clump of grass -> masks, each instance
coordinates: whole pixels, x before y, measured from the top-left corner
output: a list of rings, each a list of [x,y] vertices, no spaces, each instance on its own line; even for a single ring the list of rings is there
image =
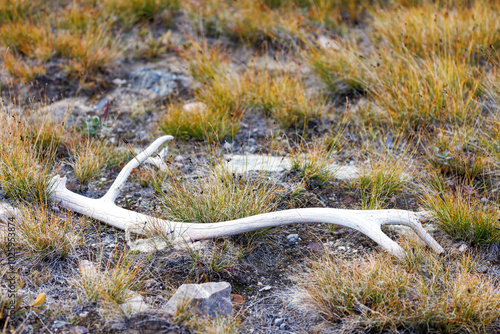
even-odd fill
[[[56,214],[50,211],[45,205],[35,206],[31,206],[23,204],[18,209],[19,215],[13,222],[15,229],[15,246],[17,250],[22,252],[33,258],[43,260],[56,257],[60,259],[66,258],[76,245],[81,238],[79,230],[71,216],[65,216],[61,214]]]
[[[196,272],[196,281],[211,280],[216,275],[220,275],[224,273],[230,273],[230,271],[238,266],[240,258],[243,256],[243,252],[235,247],[231,242],[227,240],[220,241],[209,241],[197,250],[191,248],[187,245],[186,249],[193,262],[191,272]]]
[[[404,165],[395,158],[391,158],[393,159],[373,161],[368,168],[363,169],[360,176],[355,181],[355,186],[359,188],[361,200],[361,208],[373,210],[386,208],[388,204],[388,199],[401,192],[408,181],[408,176],[404,175]]]
[[[172,40],[171,30],[167,32],[156,38],[154,36],[150,30],[145,29],[139,34],[144,40],[137,44],[134,51],[134,59],[151,59],[163,54],[174,47]]]
[[[181,325],[185,326],[196,333],[203,334],[220,334],[218,333],[236,334],[240,333],[240,331],[242,324],[239,318],[234,316],[226,317],[217,316],[213,318],[209,317],[200,317],[193,308],[182,305],[178,308],[177,313],[174,317],[174,323],[180,326]]]
[[[101,167],[106,163],[105,149],[106,141],[99,142],[101,141],[92,140],[88,138],[82,142],[76,141],[71,149],[71,153],[73,157],[73,161],[71,163],[76,177],[81,184],[85,185],[100,172]]]
[[[467,128],[457,129],[453,131],[439,131],[436,137],[430,140],[430,148],[426,153],[428,161],[431,167],[438,170],[444,175],[454,175],[466,180],[473,180],[479,177],[484,177],[493,170],[494,164],[491,152],[494,141],[490,142],[482,136],[482,131],[478,132],[477,128]]]
[[[23,82],[31,82],[39,75],[43,75],[47,72],[44,67],[36,62],[29,62],[14,56],[11,52],[7,51],[2,52],[2,57],[3,63],[8,73],[15,79],[19,80]]]
[[[240,120],[245,110],[245,106],[240,83],[238,78],[225,78],[217,77],[208,84],[197,91],[195,94],[200,103],[191,108],[185,108],[180,104],[177,103],[171,104],[168,110],[159,125],[161,130],[165,133],[184,138],[194,138],[207,140],[211,142],[222,139],[227,136],[232,137],[236,134]]]
[[[103,70],[119,56],[119,40],[111,35],[109,25],[101,24],[92,27],[83,32],[79,32],[60,31],[54,39],[54,52],[55,56],[66,59],[65,71],[69,74],[78,76],[91,75]]]
[[[380,48],[367,54],[361,53],[355,44],[345,44],[338,49],[328,48],[311,56],[310,61],[313,67],[320,77],[336,95],[339,91],[340,82],[354,90],[364,92],[384,111],[391,126],[401,128],[406,132],[419,131],[423,129],[448,123],[460,125],[471,124],[480,114],[480,105],[476,99],[481,93],[482,78],[478,75],[478,69],[451,58],[428,57],[423,59],[407,54],[400,55],[384,48]]]
[[[280,75],[272,76],[268,70],[263,70],[251,76],[250,82],[250,105],[254,107],[262,109],[267,115],[277,120],[282,128],[287,129],[291,127],[298,127],[307,125],[310,121],[320,119],[323,113],[326,109],[326,99],[318,94],[315,94],[307,89],[301,74],[288,71]]]
[[[452,237],[458,239],[468,242],[474,245],[480,245],[488,243],[492,243],[500,241],[500,232],[497,228],[500,215],[495,205],[490,203],[481,201],[476,195],[474,189],[470,186],[460,188],[456,191],[446,190],[441,182],[434,182],[434,186],[423,191],[422,197],[422,201],[425,208],[433,213],[435,223]]]
[[[281,190],[269,181],[258,178],[252,178],[235,174],[222,167],[217,167],[206,176],[195,179],[187,180],[181,177],[169,179],[163,186],[161,194],[162,204],[165,218],[176,221],[204,223],[212,223],[236,219],[273,211],[277,205],[276,200]]]
[[[0,119],[2,126],[0,133],[0,184],[3,188],[7,196],[12,198],[16,201],[33,201],[41,203],[46,203],[50,194],[52,183],[51,179],[52,161],[52,155],[44,156],[38,152],[29,137],[29,129],[24,120],[7,111],[1,105],[0,114]]]
[[[282,7],[272,10],[260,1],[252,1],[246,0],[237,2],[208,0],[203,2],[201,7],[199,3],[192,1],[187,2],[184,7],[186,11],[196,27],[203,27],[205,33],[210,36],[225,35],[233,40],[237,40],[250,45],[255,45],[266,41],[270,41],[274,39],[288,41],[298,36],[299,29],[304,16],[296,7]]]
[[[500,298],[493,282],[482,276],[468,270],[471,266],[464,266],[462,260],[457,264],[450,265],[442,261],[437,255],[420,250],[415,253],[409,252],[405,260],[396,260],[385,254],[369,255],[363,259],[348,260],[330,255],[326,255],[310,263],[310,269],[298,278],[299,293],[297,302],[303,307],[321,314],[328,321],[334,323],[341,322],[343,329],[354,331],[394,331],[407,330],[413,332],[437,331],[451,333],[473,332],[486,333],[490,331],[500,318]]]
[[[198,42],[194,40],[190,40],[193,45],[193,47],[185,51],[183,56],[190,61],[188,63],[191,75],[195,80],[206,83],[213,80],[227,68],[228,64],[228,57],[225,50],[224,50],[219,46],[213,46],[209,48],[206,43],[206,41]]]
[[[66,118],[65,116],[61,119],[56,119],[53,113],[49,111],[42,111],[38,109],[30,111],[26,121],[27,121],[27,126],[30,139],[35,149],[43,156],[50,156],[57,150],[64,140],[65,136],[69,135],[64,126]]]
[[[386,40],[394,50],[400,53],[410,53],[422,58],[432,55],[477,63],[483,56],[480,48],[491,46],[496,47],[500,46],[500,39],[497,32],[500,28],[500,17],[497,5],[486,1],[475,1],[473,5],[456,7],[440,7],[437,3],[427,2],[420,6],[404,7],[398,7],[392,10],[379,10],[374,13],[374,19],[371,23],[373,38]]]
[[[3,24],[11,22],[15,22],[23,20],[30,16],[33,12],[35,8],[39,5],[36,1],[28,0],[0,0],[0,24]]]
[[[149,21],[159,17],[167,10],[172,11],[177,11],[180,7],[180,0],[105,0],[103,3],[103,8],[105,12],[110,12],[116,15],[118,19],[127,27],[130,27],[136,23],[141,22]]]
[[[291,157],[291,166],[292,170],[297,170],[300,178],[307,182],[312,179],[316,180],[321,184],[327,183],[333,180],[335,176],[335,170],[332,166],[334,152],[325,146],[316,143],[314,144],[300,147],[292,152]]]
[[[89,261],[82,261],[80,264],[80,277],[71,283],[82,291],[87,300],[95,302],[100,302],[104,308],[113,308],[116,313],[117,306],[124,304],[131,297],[131,291],[137,288],[141,281],[140,274],[141,270],[141,266],[134,262],[132,258],[122,255],[114,264],[111,259],[106,263],[104,271]]]
[[[111,24],[99,6],[91,6],[87,4],[75,2],[71,5],[58,7],[56,10],[48,3],[35,2],[28,10],[31,15],[24,17],[19,13],[19,20],[11,20],[0,26],[0,44],[6,47],[9,51],[4,52],[8,61],[7,67],[13,76],[22,78],[27,81],[33,80],[37,75],[45,72],[44,66],[48,60],[59,58],[64,60],[58,64],[68,74],[80,78],[86,79],[103,70],[119,56],[119,39],[112,37]],[[28,65],[32,64],[33,68],[25,68],[26,58],[30,59]]]
[[[367,90],[367,84],[364,79],[366,73],[369,69],[365,67],[359,58],[361,55],[361,51],[356,45],[356,41],[351,41],[336,48],[326,48],[318,50],[312,50],[306,56],[312,68],[333,94],[343,94],[356,92],[363,93]]]
[[[47,25],[37,24],[29,22],[23,22],[14,22],[3,25],[0,28],[0,42],[11,51],[25,56],[29,58],[34,58],[45,61],[51,58],[53,53],[53,35]]]

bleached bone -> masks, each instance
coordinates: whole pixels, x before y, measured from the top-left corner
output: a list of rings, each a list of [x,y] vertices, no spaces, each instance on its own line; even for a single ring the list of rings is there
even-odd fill
[[[128,177],[140,164],[148,159],[166,141],[174,138],[170,136],[163,136],[154,141],[151,145],[138,155],[123,168],[106,194],[100,199],[88,198],[70,191],[66,187],[66,178],[54,177],[52,192],[50,198],[62,207],[99,220],[121,230],[125,230],[128,236],[132,232],[141,235],[146,235],[153,230],[159,232],[164,236],[168,236],[170,242],[194,241],[244,233],[266,228],[299,223],[324,223],[345,226],[361,232],[373,240],[390,253],[400,258],[404,256],[404,250],[380,230],[383,224],[395,225],[404,225],[412,228],[422,240],[426,244],[439,253],[445,251],[422,226],[421,221],[427,220],[430,215],[424,211],[419,213],[403,210],[353,210],[326,208],[311,208],[293,209],[267,213],[229,221],[214,223],[191,223],[177,222],[155,218],[148,215],[118,207],[114,203]],[[155,159],[149,161],[157,166]],[[133,241],[128,244],[133,246]]]

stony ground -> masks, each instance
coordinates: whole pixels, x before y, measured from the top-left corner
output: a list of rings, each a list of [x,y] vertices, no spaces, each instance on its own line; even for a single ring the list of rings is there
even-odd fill
[[[73,283],[79,275],[81,261],[90,260],[106,268],[108,261],[128,252],[125,233],[77,214],[70,219],[81,233],[81,239],[64,259],[53,257],[40,259],[21,252],[16,260],[21,283],[18,291],[23,306],[43,292],[48,297],[42,307],[28,310],[9,324],[1,317],[0,324],[5,324],[5,332],[33,333],[189,333],[197,330],[166,315],[160,311],[178,287],[184,283],[229,282],[232,287],[235,322],[239,323],[241,333],[333,333],[347,331],[341,321],[329,322],[316,313],[306,311],[297,304],[295,276],[306,271],[309,263],[325,253],[348,260],[359,259],[380,251],[379,247],[364,235],[351,229],[320,224],[298,224],[265,231],[251,242],[248,235],[203,241],[199,251],[168,249],[149,254],[136,253],[131,261],[141,264],[140,280],[135,289],[150,307],[150,311],[118,315],[103,311],[102,303],[89,300]],[[131,57],[138,37],[136,28],[123,32],[122,39],[126,40],[124,55],[113,62],[92,85],[63,76],[55,60],[45,64],[47,71],[28,83],[20,82],[4,70],[1,81],[2,102],[6,110],[17,110],[22,116],[31,108],[53,115],[56,123],[64,121],[64,130],[75,129],[84,134],[83,124],[96,117],[106,118],[92,138],[106,141],[106,146],[115,152],[115,161],[99,171],[87,185],[82,185],[74,174],[71,154],[61,148],[57,153],[53,172],[67,177],[69,190],[91,198],[103,196],[125,163],[163,133],[158,125],[172,102],[188,103],[196,101],[195,92],[202,84],[193,77],[185,52],[197,32],[185,14],[177,14],[173,26],[152,25],[150,31],[156,38],[170,32],[173,45],[159,55],[146,59]],[[186,179],[202,177],[209,160],[216,157],[236,169],[240,155],[251,154],[266,160],[276,156],[277,162],[269,172],[257,165],[250,175],[265,176],[284,191],[277,210],[295,207],[318,207],[358,209],[362,206],[360,192],[354,181],[375,158],[366,153],[367,146],[376,152],[386,149],[405,154],[393,132],[361,127],[354,121],[339,125],[349,110],[360,110],[366,101],[362,92],[347,89],[344,93],[329,97],[328,104],[334,112],[307,124],[284,129],[259,108],[249,107],[244,112],[237,132],[211,143],[206,140],[177,138],[169,146],[169,160]],[[250,47],[225,37],[214,38],[196,36],[210,47],[219,47],[235,73],[247,67],[249,63],[263,63],[271,71],[293,68],[305,78],[307,88],[313,92],[326,89],[298,53],[293,52],[303,41],[275,46]],[[291,151],[307,143],[338,135],[345,145],[330,164],[341,170],[325,183],[312,179],[305,180],[287,162]],[[497,242],[475,247],[466,241],[451,237],[431,222],[425,226],[449,254],[465,254],[469,251],[482,262],[477,271],[496,284],[500,276],[500,251]],[[160,212],[159,197],[142,166],[130,179],[117,200],[117,206],[154,215]],[[410,185],[387,201],[384,207],[417,211],[422,208],[414,185]],[[414,154],[415,160],[406,165],[412,184],[423,183],[425,157]],[[360,43],[368,44],[360,30],[369,28],[354,24],[351,29],[359,34]],[[396,240],[405,230],[387,228],[386,233]],[[14,203],[1,186],[0,201]],[[62,215],[71,214],[55,206],[51,210]],[[498,172],[487,181],[498,185]],[[298,183],[303,187],[298,197],[293,190]],[[493,193],[488,200],[495,201]]]

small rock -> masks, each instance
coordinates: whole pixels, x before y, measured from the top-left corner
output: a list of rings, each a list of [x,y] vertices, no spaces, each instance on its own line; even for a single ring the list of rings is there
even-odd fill
[[[88,333],[88,329],[82,326],[71,326],[70,329],[70,333],[73,334],[86,334]]]
[[[202,102],[191,102],[193,103],[188,103],[183,106],[182,108],[185,112],[192,113],[204,113],[207,108],[206,104],[205,104]]]
[[[312,242],[308,244],[308,248],[312,251],[318,251],[322,249],[322,244],[316,242]]]
[[[277,318],[274,320],[274,324],[275,326],[279,326],[283,324],[284,320],[283,318]]]
[[[127,83],[127,80],[119,79],[120,78],[116,78],[111,82],[114,84],[120,87],[121,86]]]
[[[344,246],[339,246],[337,249],[340,251],[346,251],[346,247]]]
[[[53,328],[61,328],[65,326],[70,325],[70,323],[66,321],[54,321],[54,323],[52,325]]]
[[[291,234],[286,237],[289,243],[289,244],[293,244],[297,243],[300,239],[298,234]]]
[[[469,247],[465,244],[462,244],[458,249],[459,252],[461,253],[465,252],[468,248]]]
[[[272,288],[272,286],[267,285],[265,286],[259,290],[260,292],[267,291],[271,290]]]
[[[125,313],[130,315],[149,310],[150,308],[144,301],[143,297],[139,294],[135,292],[131,291],[129,291],[129,295],[127,299],[124,303],[120,305],[120,307]]]
[[[166,70],[154,70],[146,68],[140,68],[130,73],[131,85],[134,89],[148,90],[154,93],[160,97],[164,97],[170,95],[174,90],[177,86],[176,79],[178,79],[176,75]]]
[[[209,282],[211,283],[197,284],[182,284],[163,309],[166,312],[170,314],[176,314],[178,305],[182,305],[185,300],[191,300],[191,305],[196,306],[197,313],[206,314],[213,318],[218,315],[229,316],[232,312],[232,304],[230,299],[231,285],[226,282]]]
[[[279,326],[280,330],[289,330],[290,328],[290,326],[288,324],[284,323],[283,323]]]
[[[244,297],[238,294],[230,294],[232,301],[233,304],[239,304],[244,303]]]
[[[79,317],[84,318],[88,316],[89,314],[89,312],[85,311],[83,312],[82,312],[79,314],[78,315]]]

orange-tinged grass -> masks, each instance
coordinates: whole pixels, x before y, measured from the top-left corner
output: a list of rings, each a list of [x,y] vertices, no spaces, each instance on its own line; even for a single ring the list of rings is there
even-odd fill
[[[404,54],[409,53],[424,58],[434,55],[441,57],[454,59],[458,62],[476,63],[485,57],[481,49],[491,47],[500,47],[500,16],[498,4],[492,2],[479,0],[469,7],[441,7],[437,4],[429,2],[421,6],[409,7],[400,7],[393,10],[379,10],[374,13],[374,21],[370,24],[373,29],[372,35],[375,40],[381,39],[388,42],[395,51]]]
[[[384,253],[366,256],[362,259],[348,259],[325,255],[310,262],[310,269],[297,279],[299,290],[296,302],[303,308],[319,313],[325,320],[343,328],[347,332],[372,331],[398,331],[405,330],[413,332],[433,331],[451,333],[473,332],[478,333],[488,333],[500,319],[500,296],[493,281],[475,272],[467,255],[457,259],[450,258],[448,263],[436,255],[425,250],[420,245],[411,245],[412,249],[407,249],[407,256],[402,260],[395,259]]]

